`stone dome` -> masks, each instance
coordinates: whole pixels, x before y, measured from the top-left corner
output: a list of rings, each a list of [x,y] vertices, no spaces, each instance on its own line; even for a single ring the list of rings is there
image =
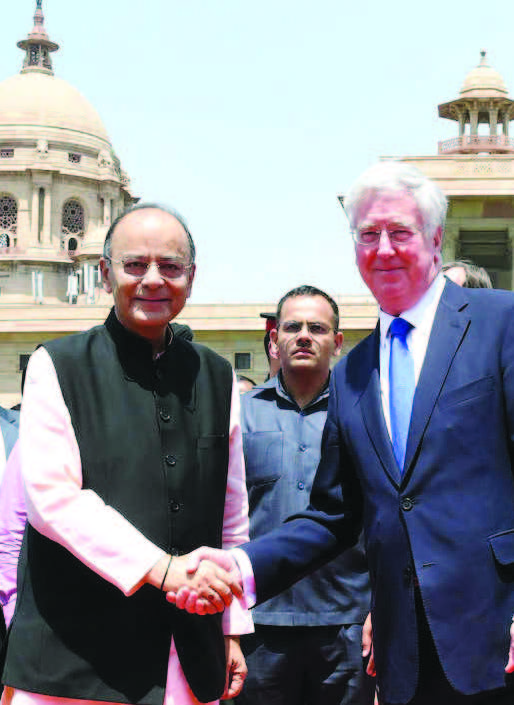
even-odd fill
[[[488,97],[495,98],[504,98],[508,96],[508,92],[503,77],[487,63],[486,52],[482,50],[480,64],[469,72],[465,79],[459,95],[464,98],[484,98]]]
[[[0,130],[4,127],[16,125],[16,131],[21,136],[36,129],[54,130],[76,133],[77,142],[90,141],[93,137],[110,144],[108,135],[98,113],[76,88],[65,81],[51,74],[29,72],[18,74],[0,83]]]

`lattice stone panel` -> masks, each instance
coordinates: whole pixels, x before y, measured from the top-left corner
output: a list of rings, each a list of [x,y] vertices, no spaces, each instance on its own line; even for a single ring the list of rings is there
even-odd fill
[[[84,208],[77,199],[70,199],[64,204],[62,214],[62,225],[61,230],[63,234],[83,235],[85,228]]]
[[[16,233],[17,227],[17,219],[18,209],[16,200],[10,196],[2,195],[4,196],[0,196],[0,233]]]

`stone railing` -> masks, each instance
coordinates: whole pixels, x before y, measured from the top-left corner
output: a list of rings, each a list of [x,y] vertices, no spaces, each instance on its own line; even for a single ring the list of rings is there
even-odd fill
[[[465,135],[463,136],[439,142],[438,149],[438,154],[475,153],[510,153],[514,152],[514,140],[504,135]]]

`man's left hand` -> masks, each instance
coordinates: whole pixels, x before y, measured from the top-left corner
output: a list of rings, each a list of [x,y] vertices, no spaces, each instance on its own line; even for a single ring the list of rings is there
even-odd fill
[[[239,637],[229,636],[225,636],[225,645],[227,665],[226,680],[225,690],[221,698],[223,700],[233,698],[240,694],[248,671],[244,657],[239,642]]]
[[[514,616],[513,621],[510,628],[510,645],[508,657],[508,662],[505,668],[505,672],[510,673],[514,673]]]

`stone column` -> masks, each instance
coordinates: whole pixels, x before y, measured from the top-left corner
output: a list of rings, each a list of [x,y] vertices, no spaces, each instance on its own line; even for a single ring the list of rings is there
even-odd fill
[[[475,107],[471,109],[470,114],[470,135],[475,137],[478,133],[478,108]]]
[[[51,204],[52,200],[51,195],[51,186],[49,185],[45,187],[44,210],[44,217],[43,232],[42,239],[45,244],[50,244],[52,239],[51,234]]]
[[[459,112],[458,116],[459,120],[459,137],[463,137],[465,134],[466,117],[464,113],[460,111]]]
[[[39,221],[39,185],[33,182],[32,189],[32,197],[31,220],[31,246],[36,246],[41,243],[39,243],[38,233]]]
[[[496,107],[492,106],[489,108],[490,130],[490,134],[493,138],[497,135],[497,128],[498,108]]]

